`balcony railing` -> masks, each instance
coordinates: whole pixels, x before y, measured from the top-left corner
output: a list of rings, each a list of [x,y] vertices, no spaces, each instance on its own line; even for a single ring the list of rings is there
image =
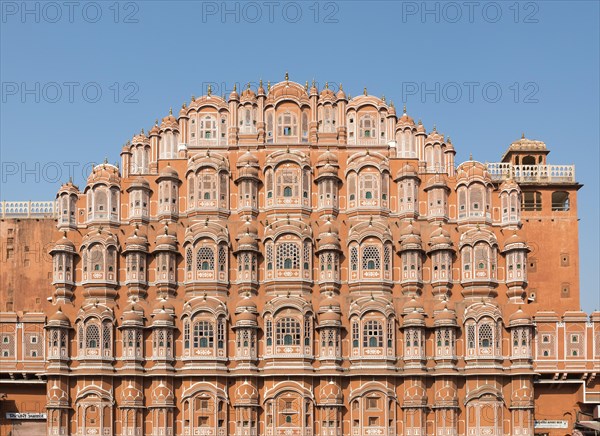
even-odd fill
[[[487,169],[493,181],[501,181],[511,179],[511,178],[517,182],[526,183],[575,183],[575,165],[514,165],[510,163],[487,163]]]
[[[2,201],[0,204],[0,218],[54,218],[58,216],[58,208],[55,201]]]

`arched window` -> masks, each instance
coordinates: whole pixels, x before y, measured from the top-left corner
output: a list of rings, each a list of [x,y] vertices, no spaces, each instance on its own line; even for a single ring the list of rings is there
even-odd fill
[[[368,139],[377,138],[376,133],[375,126],[375,122],[373,118],[370,114],[368,114],[361,117],[359,121],[359,139]]]
[[[383,330],[382,323],[378,321],[374,320],[370,320],[365,322],[363,328],[363,348],[383,347]]]
[[[363,248],[362,257],[362,270],[379,270],[381,267],[381,254],[380,247],[373,245],[368,245]]]
[[[214,344],[214,335],[213,326],[211,322],[207,321],[198,321],[194,324],[193,335],[193,343],[194,348],[213,348]]]
[[[217,125],[216,118],[210,115],[206,115],[200,119],[199,132],[199,136],[201,140],[213,140],[217,139]]]
[[[298,135],[297,128],[297,119],[296,115],[289,112],[286,112],[278,116],[278,137],[292,137]]]
[[[488,323],[484,323],[479,326],[478,336],[479,340],[479,348],[488,348],[492,347],[494,338],[493,337],[493,330],[492,326]]]
[[[197,270],[208,271],[214,271],[214,263],[215,262],[213,249],[209,247],[199,247],[197,255]]]
[[[284,186],[283,195],[285,197],[291,197],[292,195],[292,188],[288,186],[286,186],[285,188]]]
[[[89,324],[86,329],[86,347],[89,349],[95,349],[100,347],[100,332],[99,327],[95,324]]]
[[[569,194],[570,193],[562,191],[552,192],[552,211],[567,211],[570,209]]]
[[[282,345],[299,346],[301,343],[301,327],[299,322],[296,318],[290,317],[285,317],[278,320],[276,324],[276,345],[280,346]]]
[[[277,245],[277,269],[300,269],[300,250],[298,244],[293,242],[285,242]]]

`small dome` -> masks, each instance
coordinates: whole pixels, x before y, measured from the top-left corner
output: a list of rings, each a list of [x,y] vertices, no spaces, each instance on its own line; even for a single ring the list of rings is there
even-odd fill
[[[415,125],[414,119],[407,115],[406,106],[404,106],[402,116],[398,119],[397,124],[397,129],[402,129],[406,127],[414,127]]]
[[[51,254],[55,252],[69,252],[74,253],[75,251],[75,246],[73,242],[66,237],[66,232],[63,232],[63,234],[62,238],[55,243],[50,253]]]
[[[236,319],[237,323],[251,322],[255,323],[257,319],[257,315],[256,314],[252,312],[247,310],[243,310],[243,311],[238,314],[237,313]]]
[[[430,251],[445,249],[451,249],[453,244],[450,234],[447,230],[445,230],[441,224],[438,228],[434,230],[430,236],[429,247],[430,245]]]
[[[335,100],[335,96],[334,92],[330,89],[329,88],[329,84],[327,83],[326,82],[325,86],[321,92],[319,98],[321,100]]]
[[[79,188],[75,185],[73,183],[70,179],[68,182],[62,185],[61,186],[58,192],[57,196],[63,193],[67,193],[71,194],[71,193],[75,194],[79,194]]]
[[[239,300],[236,306],[236,314],[239,310],[240,312],[246,310],[252,312],[257,312],[257,306],[255,302],[248,296],[245,297]]]
[[[511,250],[519,249],[528,250],[527,242],[522,236],[515,231],[505,242],[503,252]]]
[[[138,229],[136,228],[133,234],[126,239],[125,244],[125,248],[124,252],[134,251],[138,251],[147,252],[148,240],[146,236],[142,234],[138,234]]]
[[[338,93],[337,91],[336,98],[339,100],[346,100],[347,98],[345,93],[343,90],[342,84],[340,82]]]
[[[338,159],[337,154],[329,150],[328,150],[321,154],[320,154],[317,160],[317,166],[321,166],[329,164],[331,165],[335,165],[337,166],[339,162]]]
[[[160,129],[157,123],[158,123],[158,119],[157,121],[153,127],[151,129],[149,133],[150,138],[151,137],[155,136],[159,136],[160,132]]]
[[[477,161],[469,160],[459,165],[457,169],[457,180],[465,179],[478,178],[489,180],[489,175],[487,169],[485,165]]]
[[[426,138],[425,143],[428,144],[440,143],[444,143],[444,137],[442,134],[438,133],[436,128],[434,125],[433,131],[429,133],[429,134]]]
[[[239,95],[237,91],[237,87],[234,83],[234,87],[232,91],[229,96],[229,101],[238,101],[239,99]]]
[[[167,164],[167,166],[162,169],[159,174],[159,176],[157,179],[157,181],[164,178],[175,179],[179,179],[178,173],[177,172],[174,168],[169,165],[171,164]]]
[[[70,321],[68,317],[62,312],[60,306],[55,313],[49,318],[49,323],[63,324],[70,325]]]
[[[403,227],[400,233],[400,238],[412,235],[415,235],[420,236],[420,231],[418,227],[414,226],[412,220],[407,224],[407,225]]]
[[[405,178],[418,178],[418,175],[417,168],[411,164],[407,163],[406,164],[402,166],[398,172],[396,174],[396,180],[402,179]]]
[[[131,145],[145,145],[150,143],[149,140],[148,136],[145,135],[143,128],[142,131],[138,134],[133,136],[131,143]]]
[[[403,311],[405,313],[411,313],[415,311],[423,312],[423,307],[421,303],[413,297],[409,300],[408,300],[404,306]]]
[[[422,134],[420,133],[425,134],[426,132],[425,128],[420,119],[417,126],[417,133]]]
[[[105,162],[94,167],[87,181],[88,185],[103,182],[109,185],[118,185],[120,182],[120,178],[119,169],[114,165]]]
[[[510,327],[522,325],[530,325],[532,324],[532,320],[530,316],[519,307],[517,311],[512,314],[509,318],[509,325]]]
[[[122,318],[122,326],[143,326],[144,322],[143,309],[142,307],[134,303],[133,303],[125,308]]]
[[[259,165],[259,160],[257,156],[249,150],[248,149],[245,153],[240,156],[237,162],[237,166],[238,168],[249,165],[249,166],[258,167]]]
[[[242,92],[241,95],[241,100],[244,101],[251,101],[256,100],[256,94],[251,88],[249,84],[248,85]]]
[[[424,313],[422,313],[416,309],[413,310],[413,311],[405,315],[403,321],[403,327],[420,326],[424,326],[425,324],[425,318],[423,314]]]

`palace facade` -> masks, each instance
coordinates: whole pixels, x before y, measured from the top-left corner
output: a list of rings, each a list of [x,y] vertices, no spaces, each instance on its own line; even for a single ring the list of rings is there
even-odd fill
[[[573,166],[548,164],[546,144],[523,137],[510,145],[499,163],[481,163],[472,159],[457,165],[451,138],[423,125],[384,100],[367,94],[351,98],[342,91],[297,84],[287,79],[274,85],[232,92],[227,99],[209,93],[183,105],[176,118],[171,112],[147,132],[138,133],[122,149],[120,166],[104,163],[94,167],[84,187],[65,183],[52,203],[3,203],[2,216],[3,270],[1,274],[0,352],[1,434],[15,435],[169,436],[173,435],[240,436],[550,435],[579,434],[593,428],[600,398],[600,312],[588,316],[579,309],[577,184]]]

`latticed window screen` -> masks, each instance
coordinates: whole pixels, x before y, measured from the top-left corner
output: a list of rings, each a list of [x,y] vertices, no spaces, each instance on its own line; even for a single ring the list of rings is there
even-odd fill
[[[199,321],[194,324],[194,334],[193,338],[194,348],[212,348],[214,345],[214,335],[213,326],[211,322],[205,321]]]
[[[384,247],[384,267],[387,272],[391,269],[391,249],[388,243]]]
[[[225,322],[223,318],[220,318],[217,323],[217,346],[219,349],[223,349],[225,344]]]
[[[363,347],[383,347],[383,330],[381,322],[374,320],[366,321],[363,328]]]
[[[299,269],[300,265],[300,254],[298,244],[293,242],[286,242],[278,245],[277,250],[277,269]]]
[[[102,335],[103,337],[103,346],[104,350],[109,350],[113,347],[111,347],[112,343],[112,328],[110,324],[108,323],[104,323],[102,327],[103,329]]]
[[[226,266],[227,264],[227,257],[225,248],[226,247],[220,246],[218,251],[219,255],[219,271],[225,271]]]
[[[351,269],[355,272],[358,268],[358,251],[357,247],[351,247],[350,252],[350,259]]]
[[[3,332],[0,336],[0,357],[15,357],[15,338],[14,333],[10,332]]]
[[[394,327],[394,322],[393,318],[389,318],[387,328],[388,326],[387,339],[387,345],[388,347],[392,347],[393,343]]]
[[[267,269],[272,269],[273,261],[273,247],[271,243],[268,243],[266,246],[266,253]]]
[[[494,336],[492,326],[488,323],[484,323],[479,326],[478,334],[479,346],[483,348],[493,347],[493,342]]]
[[[87,348],[99,348],[100,337],[100,333],[99,328],[96,324],[91,324],[87,326],[85,335],[86,345]]]
[[[568,333],[567,336],[567,358],[572,357],[584,357],[585,335],[582,333]]]
[[[286,345],[299,346],[301,341],[301,329],[300,324],[297,319],[290,317],[284,317],[277,321],[276,326],[276,345]]]
[[[304,318],[304,337],[305,345],[310,345],[311,340],[312,326],[311,319],[310,315],[306,315]]]
[[[291,197],[298,198],[300,189],[299,188],[300,181],[299,170],[298,168],[283,168],[278,170],[277,175],[277,185],[276,183],[278,197]]]
[[[304,242],[303,247],[303,268],[307,270],[310,269],[310,262],[312,253],[311,246],[310,242]]]
[[[208,247],[200,247],[197,254],[196,265],[197,270],[207,270],[211,271],[214,270],[214,252],[212,248]]]
[[[185,321],[184,324],[184,348],[189,349],[190,347],[190,326],[189,321]]]
[[[380,247],[373,245],[369,245],[364,247],[362,254],[362,270],[377,270],[381,268],[381,256]]]
[[[543,332],[539,334],[538,347],[538,357],[555,357],[555,334],[551,332],[545,333]]]
[[[353,347],[358,347],[359,345],[359,327],[358,322],[354,321],[352,324],[352,343]]]
[[[467,326],[467,347],[472,349],[475,348],[475,325],[472,324]]]

